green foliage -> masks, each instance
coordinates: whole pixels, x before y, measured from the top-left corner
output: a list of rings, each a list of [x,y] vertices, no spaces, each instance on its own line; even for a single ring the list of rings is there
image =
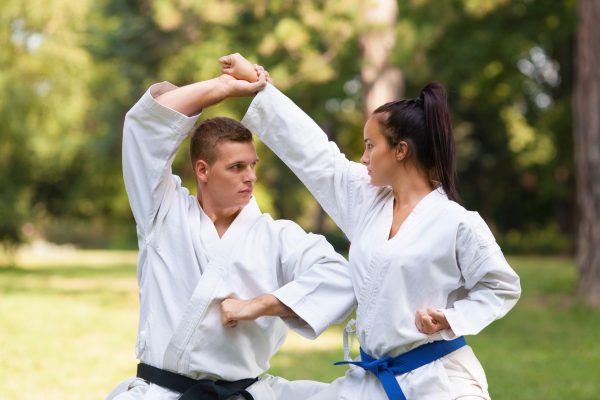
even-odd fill
[[[514,229],[499,237],[498,241],[504,252],[511,254],[572,254],[574,244],[572,238],[561,232],[556,224],[551,224],[545,227],[519,230]]]
[[[19,241],[21,237],[20,229],[23,222],[53,209],[61,209],[60,204],[68,195],[69,187],[78,176],[79,154],[82,146],[88,139],[89,133],[85,132],[85,118],[91,106],[88,84],[92,70],[92,61],[88,53],[83,49],[79,34],[84,29],[88,3],[84,1],[75,3],[56,0],[24,2],[9,0],[0,4],[0,16],[3,26],[7,28],[0,31],[0,45],[3,50],[0,59],[0,90],[4,95],[0,100],[0,139],[2,143],[0,162],[0,183],[3,188],[0,198],[2,202],[0,241]]]
[[[357,114],[359,94],[356,89],[349,94],[344,89],[343,83],[354,79],[361,69],[356,57],[355,17],[357,4],[354,0],[347,0],[343,3],[273,2],[266,4],[250,2],[214,1],[200,7],[194,2],[171,0],[152,2],[149,10],[146,3],[107,0],[101,8],[107,20],[113,21],[108,32],[96,27],[92,32],[100,38],[89,48],[101,63],[123,64],[119,78],[129,91],[119,102],[111,101],[113,115],[120,108],[121,114],[134,103],[146,86],[155,81],[168,80],[179,85],[213,77],[219,73],[218,57],[233,52],[240,52],[253,61],[267,66],[279,87],[284,89],[294,100],[334,134],[344,129],[354,141],[360,119],[349,120],[348,114]],[[275,216],[299,220],[306,229],[314,229],[317,211],[315,202],[298,180],[280,161],[263,146],[259,146],[260,157],[258,193],[262,206]],[[243,99],[229,101],[206,111],[203,116],[225,115],[241,119],[250,101]],[[186,149],[182,149],[175,161],[174,170],[183,177],[189,188],[194,186]],[[327,111],[326,102],[332,99],[337,106]],[[117,137],[118,127],[114,126],[112,136]],[[96,94],[107,91],[100,87]]]
[[[559,1],[539,0],[529,2],[471,0],[443,2],[424,1],[401,2],[400,23],[408,33],[406,42],[399,36],[398,63],[406,75],[408,95],[418,96],[418,89],[430,80],[441,80],[448,88],[450,103],[454,113],[458,152],[458,168],[459,188],[465,205],[482,213],[500,235],[512,230],[541,229],[553,223],[557,224],[562,235],[571,235],[573,229],[572,210],[574,206],[573,149],[571,134],[571,106],[573,55],[571,50],[575,29],[575,2],[568,0]],[[445,15],[437,19],[433,15]]]
[[[108,0],[75,2],[60,0],[22,2],[7,0],[0,5],[0,20],[7,29],[0,32],[0,89],[4,95],[0,100],[0,183],[4,189],[0,193],[0,241],[14,243],[32,237],[21,228],[29,222],[43,235],[57,237],[58,226],[86,224],[96,230],[90,236],[111,232],[114,226],[130,226],[132,222],[121,178],[120,147],[123,115],[153,81],[169,80],[180,85],[219,74],[218,56],[237,51],[268,68],[277,85],[318,122],[350,158],[357,160],[362,150],[362,128],[360,71],[365,61],[360,58],[358,35],[372,28],[362,24],[358,0],[301,2],[273,1]],[[459,160],[459,188],[467,207],[481,212],[501,238],[514,231],[535,232],[556,225],[559,236],[571,236],[574,229],[573,167],[571,102],[576,1],[531,0],[527,2],[506,0],[399,1],[399,14],[392,63],[404,72],[407,96],[412,98],[427,81],[437,79],[447,85],[454,114]],[[269,150],[260,144],[259,201],[275,216],[298,220],[307,230],[317,229],[335,237],[340,232],[328,222],[322,223],[318,206],[300,182]],[[219,115],[242,118],[249,99],[230,100],[205,112],[204,117]],[[174,169],[193,190],[193,180],[185,148],[175,160]],[[109,238],[95,243],[111,243]]]

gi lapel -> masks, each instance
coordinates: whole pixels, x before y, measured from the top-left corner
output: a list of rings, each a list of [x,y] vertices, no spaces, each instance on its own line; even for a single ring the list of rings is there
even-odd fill
[[[435,214],[435,210],[444,204],[448,201],[447,197],[440,188],[434,190],[421,199],[406,219],[392,238],[383,242],[372,252],[365,275],[365,283],[362,288],[359,298],[362,303],[357,309],[357,320],[362,321],[361,330],[367,332],[374,326],[376,313],[373,310],[374,304],[378,298],[378,288],[383,286],[383,282],[387,277],[389,269],[393,264],[389,261],[394,259],[394,252],[405,243],[402,242],[414,231],[414,229],[426,219]],[[385,210],[388,214],[390,220],[393,216],[393,207],[388,204]],[[385,233],[387,238],[391,225],[391,221],[387,224],[381,224],[387,228]]]
[[[194,246],[195,253],[202,270],[202,275],[187,305],[180,322],[173,335],[165,352],[163,363],[163,369],[186,374],[189,357],[184,353],[196,331],[196,327],[202,319],[209,304],[226,276],[237,242],[242,239],[243,234],[247,233],[262,214],[254,198],[253,197],[232,223],[220,240],[215,230],[214,235],[205,229],[215,228],[211,221],[202,220],[198,232],[206,242],[203,246]],[[205,214],[200,218],[207,218]],[[206,254],[201,253],[203,248]]]

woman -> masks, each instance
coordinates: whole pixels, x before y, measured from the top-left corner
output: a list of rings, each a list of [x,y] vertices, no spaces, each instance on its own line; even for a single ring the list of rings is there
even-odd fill
[[[505,315],[516,303],[520,295],[519,278],[508,264],[488,227],[477,213],[468,211],[457,203],[458,195],[455,183],[455,152],[449,111],[443,87],[435,82],[424,87],[417,99],[390,102],[376,109],[364,126],[365,150],[361,158],[361,164],[349,161],[311,118],[270,84],[255,97],[242,122],[259,136],[299,177],[352,243],[349,256],[352,277],[357,303],[356,333],[360,344],[362,361],[351,364],[346,376],[335,381],[330,390],[332,399],[489,399],[485,374],[475,355],[462,337],[476,334],[493,321]],[[220,59],[224,72],[236,76],[236,67],[248,64],[244,58],[236,54]]]

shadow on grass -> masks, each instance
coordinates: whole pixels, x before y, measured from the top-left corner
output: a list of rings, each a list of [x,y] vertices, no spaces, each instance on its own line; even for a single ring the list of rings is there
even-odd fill
[[[136,281],[136,267],[129,264],[118,264],[107,266],[79,266],[59,267],[55,266],[28,268],[9,266],[0,267],[0,295],[39,297],[55,296],[54,297],[84,298],[93,302],[104,302],[117,303],[137,292]]]
[[[42,278],[52,276],[67,278],[79,277],[92,278],[103,278],[110,279],[120,277],[128,277],[135,276],[136,266],[128,264],[119,264],[115,265],[105,266],[100,267],[94,266],[78,266],[58,267],[54,266],[30,268],[19,267],[14,265],[0,266],[0,276],[12,276],[16,277],[25,276],[39,277]]]

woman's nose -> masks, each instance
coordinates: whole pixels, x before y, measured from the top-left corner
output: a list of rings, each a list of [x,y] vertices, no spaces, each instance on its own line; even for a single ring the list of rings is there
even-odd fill
[[[365,151],[361,157],[360,161],[365,165],[368,165],[369,160],[367,156],[366,151]]]

